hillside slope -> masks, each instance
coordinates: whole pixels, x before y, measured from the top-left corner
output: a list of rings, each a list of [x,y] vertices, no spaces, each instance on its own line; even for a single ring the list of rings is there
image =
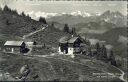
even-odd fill
[[[59,30],[60,29],[57,29],[49,25],[50,26],[45,29],[44,30],[32,35],[33,36],[27,37],[30,39],[37,42],[37,44],[43,44],[50,45],[55,47],[56,46],[57,47],[58,46],[58,42],[61,37],[64,36],[70,36],[70,34],[64,32]]]
[[[21,41],[23,36],[33,32],[37,31],[43,27],[44,23],[42,22],[31,19],[28,15],[27,17],[24,13],[19,14],[14,10],[12,10],[6,6],[5,7],[3,10],[0,10],[0,31],[1,37],[5,37],[1,39],[3,44],[6,40],[12,40],[21,39]],[[70,35],[63,32],[58,29],[54,28],[54,27],[49,25],[48,28],[45,29],[39,32],[33,34],[26,39],[28,39],[34,41],[35,41],[39,44],[43,44],[44,43],[50,45],[57,46],[58,44],[58,40],[64,35]],[[9,38],[10,36],[10,39],[5,39],[8,38]]]
[[[0,54],[1,58],[2,58],[5,60],[0,62],[1,68],[2,70],[7,71],[14,77],[16,77],[20,76],[19,71],[22,66],[26,64],[28,64],[30,68],[30,73],[27,78],[27,81],[52,81],[56,80],[63,81],[110,81],[120,81],[119,79],[115,77],[111,78],[112,77],[104,78],[100,78],[95,75],[92,74],[95,73],[106,73],[101,70],[98,70],[92,67],[88,66],[85,64],[81,64],[77,62],[72,62],[72,59],[68,59],[70,60],[64,58],[62,59],[59,58],[54,56],[52,57],[46,58],[32,57],[28,57],[20,56],[12,54],[2,54],[4,53]],[[38,77],[36,79],[32,78],[36,75],[38,75]],[[7,55],[9,56],[6,56]],[[18,62],[15,62],[16,61]]]
[[[40,28],[43,23],[33,20],[28,16],[26,16],[23,12],[22,14],[18,14],[15,10],[12,10],[7,7],[7,9],[5,6],[4,10],[0,10],[0,33],[8,35],[17,36],[22,36],[35,30]]]

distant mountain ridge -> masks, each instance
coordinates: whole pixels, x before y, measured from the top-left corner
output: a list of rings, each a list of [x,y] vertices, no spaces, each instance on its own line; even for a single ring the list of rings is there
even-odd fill
[[[38,17],[41,17],[39,16],[47,18],[51,18],[55,16],[60,16],[67,15],[78,16],[87,17],[95,15],[100,15],[100,13],[92,14],[87,12],[75,11],[68,13],[64,12],[60,13],[57,13],[53,12],[55,13],[50,13],[38,11],[39,12],[30,11],[32,12],[27,12],[25,13],[29,15],[34,19],[38,19]]]
[[[120,12],[116,11],[117,12],[112,12],[108,10],[109,11],[107,11],[102,14],[99,13],[98,15],[92,15],[83,17],[82,14],[82,12],[78,11],[79,12],[75,12],[71,15],[72,14],[65,14],[57,16],[56,16],[49,18],[46,19],[49,23],[54,22],[55,27],[61,29],[63,29],[64,25],[65,24],[69,24],[69,26],[70,28],[75,27],[77,31],[77,32],[82,33],[91,32],[98,33],[102,33],[113,28],[115,28],[126,27],[127,25],[127,21],[126,16],[122,15]]]
[[[104,20],[104,21],[112,23],[119,27],[122,27],[127,25],[127,17],[123,15],[119,12],[118,11],[114,12],[110,12],[109,10],[105,12],[100,16],[100,20]]]
[[[122,27],[126,26],[127,22],[126,16],[122,15],[121,13],[117,11],[115,12],[110,12],[109,10],[107,11],[102,14],[98,13],[94,15],[95,14],[91,14],[86,12],[79,12],[81,11],[74,12],[71,14],[67,14],[57,15],[50,18],[47,18],[47,21],[52,21],[64,24],[65,23],[69,23],[67,24],[74,25],[80,23],[85,23],[92,22],[103,21],[104,20],[106,22],[115,24],[117,27]]]

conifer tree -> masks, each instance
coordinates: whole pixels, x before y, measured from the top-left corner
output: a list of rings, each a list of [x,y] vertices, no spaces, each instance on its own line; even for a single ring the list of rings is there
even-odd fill
[[[70,33],[69,32],[69,28],[68,24],[65,24],[64,28],[64,32]]]
[[[99,43],[95,43],[97,44],[94,46],[96,46],[96,50],[99,51],[100,47]]]
[[[105,45],[103,45],[102,48],[102,54],[104,58],[107,58],[107,51],[105,47]]]
[[[113,53],[112,49],[110,52],[110,56],[109,59],[111,60],[115,59]]]
[[[110,55],[110,59],[111,65],[117,66],[117,64],[115,58],[113,54],[113,51],[111,49]]]
[[[24,12],[22,12],[21,15],[25,17],[26,16]]]
[[[11,11],[11,10],[6,4],[3,9],[5,11]]]
[[[73,28],[72,27],[71,34],[76,34],[76,30],[77,29]]]
[[[40,17],[39,20],[39,22],[44,22],[42,23],[47,24],[46,19],[44,17]]]

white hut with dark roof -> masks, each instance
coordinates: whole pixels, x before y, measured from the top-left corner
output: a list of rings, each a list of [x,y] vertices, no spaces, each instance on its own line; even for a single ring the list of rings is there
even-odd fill
[[[26,46],[26,44],[22,41],[6,41],[4,45],[4,52],[11,53],[21,53],[22,51]]]
[[[78,37],[62,37],[59,41],[59,53],[62,54],[71,54],[80,53],[81,51],[80,46],[82,42],[83,44],[83,42],[82,38]]]

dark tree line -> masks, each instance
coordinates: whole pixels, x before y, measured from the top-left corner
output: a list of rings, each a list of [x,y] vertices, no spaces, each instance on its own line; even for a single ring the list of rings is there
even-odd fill
[[[111,64],[112,65],[117,66],[117,65],[114,55],[113,51],[111,50],[109,59]]]
[[[17,11],[18,10],[14,10],[10,8],[6,5],[5,4],[4,8],[0,8],[0,16],[1,14],[0,20],[2,21],[3,27],[1,27],[1,33],[5,34],[10,35],[10,34],[16,36],[21,36],[25,34],[29,33],[36,30],[41,26],[39,25],[45,24],[46,22],[45,18],[40,18],[40,22],[33,19],[31,19],[31,17],[23,12],[19,14]]]
[[[2,11],[2,8],[0,8],[1,11],[4,12],[12,14],[18,15],[17,10],[13,10],[6,5],[5,5]]]
[[[18,10],[13,10],[6,5],[5,5],[3,9],[3,10],[0,8],[1,11],[8,13],[15,14],[26,18],[30,19],[32,18],[28,15],[27,15],[23,12],[19,15],[17,11]],[[40,17],[39,20],[39,22],[41,22],[45,24],[47,24],[46,19],[44,17]]]
[[[3,11],[10,11],[11,12],[12,11],[6,4],[3,9]]]
[[[39,22],[41,22],[45,24],[47,24],[46,19],[44,17],[40,17],[39,20]]]
[[[96,46],[96,51],[97,59],[102,59],[103,57],[106,61],[111,63],[111,65],[117,66],[116,62],[113,51],[111,49],[109,56],[107,54],[107,48],[106,50],[105,45],[101,46],[100,45],[98,42],[95,46]]]

